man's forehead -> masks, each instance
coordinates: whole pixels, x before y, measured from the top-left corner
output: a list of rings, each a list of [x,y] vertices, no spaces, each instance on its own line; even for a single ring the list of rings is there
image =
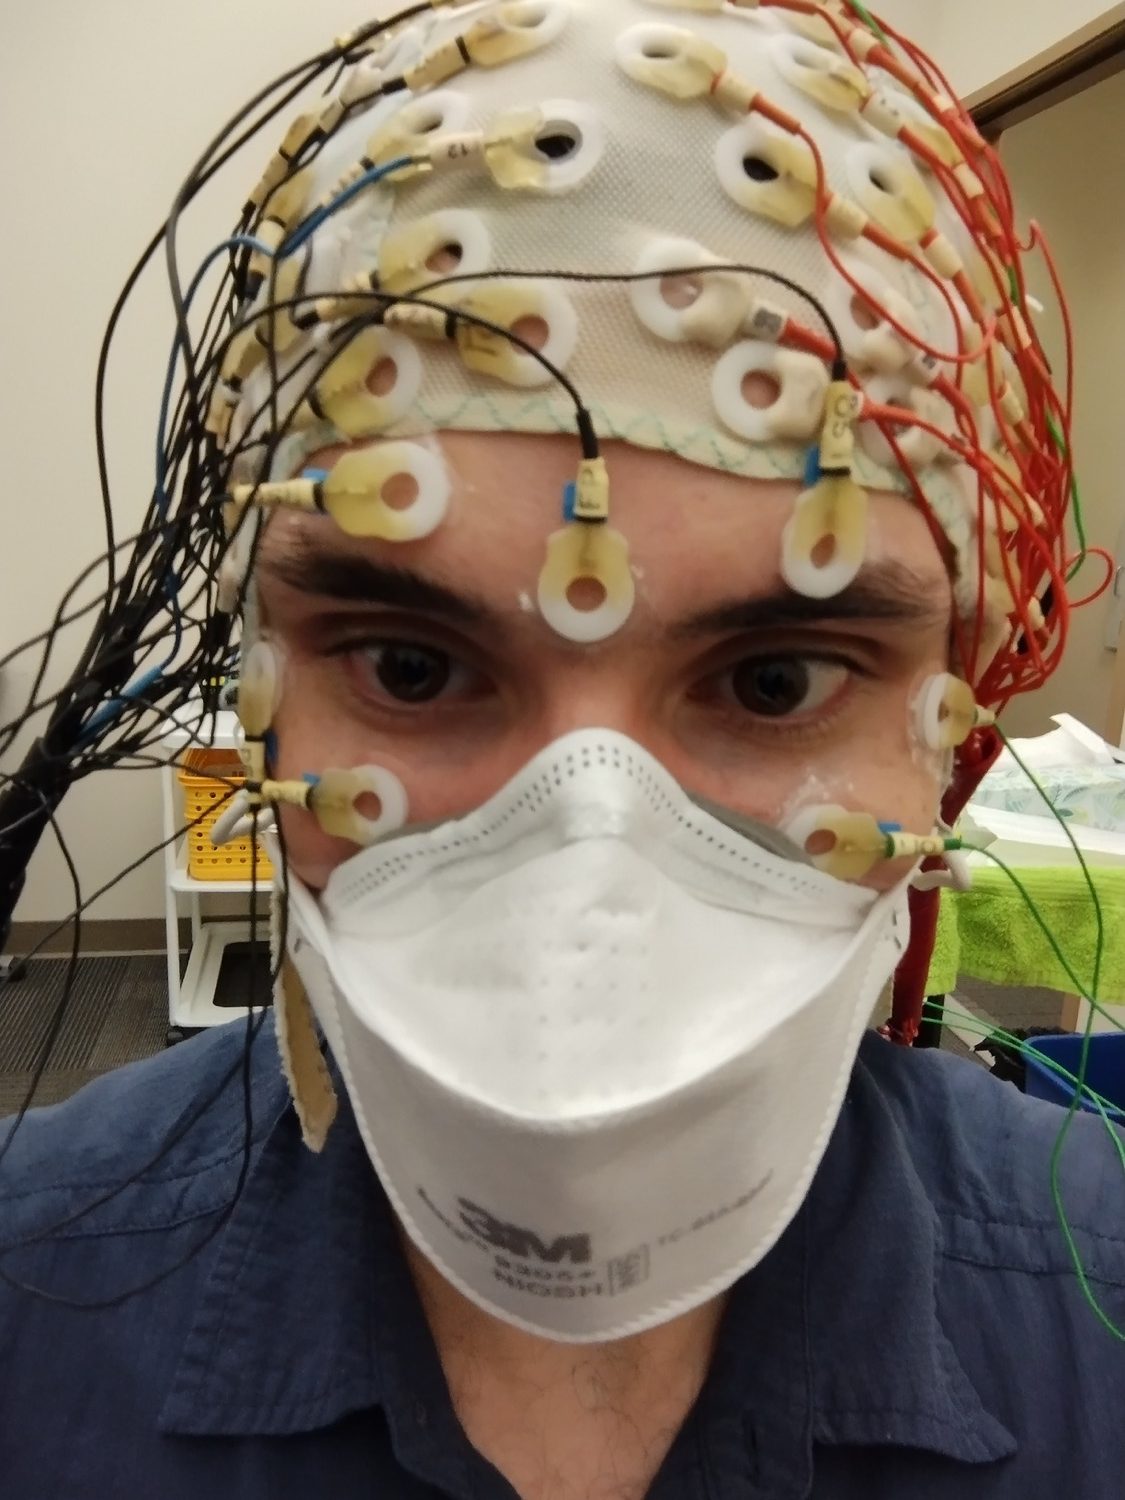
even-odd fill
[[[288,528],[263,549],[263,574],[316,603],[359,609],[388,609],[428,615],[456,626],[503,631],[529,614],[530,591],[513,595],[507,569],[490,569],[485,560],[479,568],[451,576],[423,547],[397,548],[343,538],[330,520],[310,520]],[[951,589],[934,556],[933,566],[919,571],[899,559],[888,557],[868,563],[849,587],[829,599],[812,599],[789,590],[774,571],[742,579],[726,559],[705,588],[666,589],[662,601],[642,586],[663,633],[678,639],[825,622],[895,622],[920,628],[943,625],[950,618]]]
[[[404,544],[348,537],[327,517],[282,513],[273,517],[262,546],[262,559],[269,572],[305,592],[360,602],[405,594],[391,579],[411,575],[411,597],[421,600],[427,584],[470,607],[460,611],[463,619],[528,615],[550,536],[564,525],[563,489],[574,473],[575,441],[564,435],[453,432],[426,440],[448,470],[452,495],[448,516],[431,536]],[[787,593],[780,576],[782,537],[801,486],[794,481],[759,479],[706,469],[670,454],[613,441],[604,445],[611,482],[611,525],[625,534],[639,594],[661,618],[679,620],[727,609],[733,600],[782,598]],[[930,611],[951,611],[951,591],[946,567],[923,517],[901,494],[870,493],[872,523],[867,564],[849,595],[870,597],[875,613],[897,613],[913,599]],[[330,467],[341,448],[316,455],[309,465]],[[823,601],[809,601],[811,615],[821,614]],[[801,608],[791,600],[790,617]]]

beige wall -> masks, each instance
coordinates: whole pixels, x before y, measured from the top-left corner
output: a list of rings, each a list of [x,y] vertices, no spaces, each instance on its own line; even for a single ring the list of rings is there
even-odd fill
[[[1048,58],[1067,51],[1125,16],[1125,5],[1119,0],[1102,0],[1028,0],[883,0],[870,8],[929,52],[944,70],[958,93],[974,104],[994,90],[997,81],[1027,75]]]
[[[945,68],[957,92],[974,104],[991,92],[997,81],[1028,74],[1044,61],[1071,49],[1125,15],[1125,5],[1104,0],[998,0],[942,0],[936,5],[917,6],[917,0],[911,0],[910,8],[924,11],[915,30],[916,39],[925,46],[928,32],[936,60]],[[892,16],[895,8],[882,7]]]
[[[1022,221],[1039,220],[1050,238],[1069,297],[1076,336],[1076,420],[1074,443],[1090,541],[1113,549],[1125,518],[1125,420],[1118,371],[1125,346],[1125,76],[1124,72],[1004,134],[1001,153],[1013,183]],[[1009,732],[1034,733],[1047,728],[1050,714],[1066,710],[1102,732],[1116,657],[1102,645],[1111,603],[1105,598],[1074,615],[1069,651],[1059,671],[1042,690],[1008,711]],[[1054,368],[1063,370],[1061,321],[1053,306],[1045,268],[1034,262],[1030,288],[1049,308],[1040,324]],[[1090,563],[1088,577],[1094,586],[1102,577],[1101,564]]]

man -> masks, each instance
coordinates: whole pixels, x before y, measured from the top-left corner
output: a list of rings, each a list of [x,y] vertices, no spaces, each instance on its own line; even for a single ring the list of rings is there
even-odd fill
[[[849,9],[540,2],[413,17],[340,85],[351,110],[319,139],[306,121],[252,194],[257,274],[205,414],[227,466],[225,601],[246,600],[239,704],[250,776],[243,808],[278,810],[277,1012],[243,1058],[245,1027],[224,1028],[25,1120],[5,1164],[3,1472],[15,1496],[522,1496],[1115,1496],[1124,1452],[1113,1418],[1125,1260],[1117,1156],[1095,1120],[1073,1123],[1062,1183],[1090,1309],[1051,1201],[1051,1153],[1064,1117],[950,1058],[900,1049],[864,1027],[903,948],[906,889],[921,856],[957,855],[938,814],[957,750],[1043,658],[1034,595],[1056,569],[1067,468],[1043,438],[1052,402],[1041,357],[1007,298],[996,182],[966,121]]]

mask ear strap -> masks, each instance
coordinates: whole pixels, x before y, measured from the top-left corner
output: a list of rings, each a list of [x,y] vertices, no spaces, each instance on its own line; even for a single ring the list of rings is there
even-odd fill
[[[337,1112],[338,1101],[328,1069],[321,1052],[311,1007],[302,980],[287,955],[283,961],[275,992],[276,1031],[283,1067],[306,1146],[315,1153],[321,1152]]]
[[[276,1033],[283,1068],[306,1146],[316,1154],[322,1150],[338,1109],[338,1099],[321,1050],[312,1009],[303,982],[287,953],[277,963],[281,929],[280,903],[285,899],[279,881],[275,884],[271,906],[271,950],[278,977],[273,991]]]

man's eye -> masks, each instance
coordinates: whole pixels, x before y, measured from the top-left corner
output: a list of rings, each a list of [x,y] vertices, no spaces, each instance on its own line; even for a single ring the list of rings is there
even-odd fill
[[[804,656],[779,656],[743,659],[723,674],[723,697],[731,707],[737,707],[761,718],[783,719],[814,713],[839,694],[849,680],[850,670],[844,662]]]
[[[439,698],[462,671],[447,653],[419,644],[394,641],[368,645],[357,653],[367,671],[381,689],[398,702],[406,704],[429,703]]]

